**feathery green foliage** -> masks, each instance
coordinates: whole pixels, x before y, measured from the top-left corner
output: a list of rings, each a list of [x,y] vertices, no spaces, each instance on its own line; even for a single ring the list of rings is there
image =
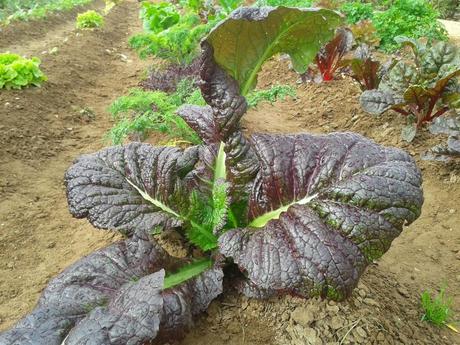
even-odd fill
[[[109,111],[117,122],[107,135],[114,144],[121,144],[129,135],[136,134],[140,136],[140,139],[144,139],[153,131],[159,131],[168,135],[173,138],[180,138],[194,144],[199,144],[200,140],[194,131],[186,124],[184,120],[175,113],[178,107],[184,104],[189,104],[204,105],[205,103],[199,91],[190,80],[184,79],[178,84],[176,92],[172,94],[168,94],[160,91],[146,91],[139,89],[132,89],[127,96],[123,96],[114,101],[109,108]]]
[[[190,241],[204,250],[214,249],[217,245],[217,237],[214,232],[221,230],[226,225],[229,201],[228,194],[229,185],[226,181],[226,173],[224,144],[221,143],[215,163],[213,181],[210,182],[210,195],[195,190],[191,195],[189,213],[186,218],[190,224],[190,226],[187,231],[187,236]]]

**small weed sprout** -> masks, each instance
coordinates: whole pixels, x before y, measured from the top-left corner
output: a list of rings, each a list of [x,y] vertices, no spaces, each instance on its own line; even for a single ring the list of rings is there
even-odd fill
[[[294,88],[289,85],[285,85],[277,84],[272,86],[268,89],[253,91],[248,95],[247,100],[249,107],[257,107],[259,103],[263,101],[267,101],[271,103],[271,104],[278,100],[283,100],[288,97],[295,98],[296,96],[296,92]]]
[[[442,326],[447,325],[448,320],[451,318],[451,314],[452,312],[450,308],[452,302],[450,298],[446,297],[445,288],[444,286],[434,298],[428,291],[424,291],[421,296],[421,303],[424,310],[424,314],[421,319],[425,321],[429,322],[437,326]]]
[[[88,11],[77,15],[77,23],[76,25],[78,29],[92,29],[102,27],[104,24],[104,19],[102,15],[93,10]]]

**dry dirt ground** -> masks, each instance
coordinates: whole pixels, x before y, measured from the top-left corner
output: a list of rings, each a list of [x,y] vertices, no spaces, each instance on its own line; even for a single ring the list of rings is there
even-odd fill
[[[92,31],[79,31],[74,29],[77,10],[53,17],[43,22],[21,23],[12,26],[0,38],[0,50],[39,56],[42,60],[42,68],[49,80],[40,88],[31,88],[20,91],[0,91],[0,318],[0,329],[6,328],[31,309],[48,280],[67,266],[88,253],[112,241],[113,234],[95,230],[85,222],[72,219],[66,208],[66,200],[63,184],[63,174],[73,160],[82,153],[96,150],[104,146],[103,136],[111,125],[105,108],[116,98],[125,93],[129,87],[137,84],[146,67],[146,62],[139,61],[127,46],[127,40],[138,28],[138,2],[128,1],[116,7],[107,15],[104,29]],[[94,2],[90,7],[103,8],[103,0]],[[57,52],[49,53],[56,46]]]
[[[324,84],[296,84],[297,76],[289,70],[287,61],[274,59],[267,63],[258,81],[261,89],[275,81],[295,85],[298,97],[271,105],[266,102],[248,113],[243,122],[247,132],[303,132],[327,133],[340,130],[359,132],[382,144],[401,147],[409,151],[416,159],[424,174],[425,202],[421,217],[403,232],[383,258],[369,267],[351,299],[341,303],[285,297],[268,301],[249,300],[231,293],[217,299],[197,321],[196,326],[180,345],[288,345],[389,344],[460,344],[460,336],[445,328],[437,328],[421,321],[420,294],[425,289],[433,291],[446,283],[448,295],[452,296],[455,318],[460,319],[460,163],[442,164],[419,161],[420,153],[446,138],[433,137],[423,129],[411,145],[399,140],[400,128],[405,122],[395,114],[374,118],[362,112],[358,103],[359,90],[348,77]],[[0,330],[6,329],[31,309],[48,280],[70,264],[93,250],[113,241],[114,234],[95,230],[85,221],[73,219],[68,212],[62,180],[63,174],[73,159],[81,153],[94,151],[107,144],[102,139],[110,124],[106,108],[113,100],[139,81],[146,65],[127,49],[126,39],[140,27],[137,1],[124,1],[107,15],[105,29],[81,33],[73,28],[75,12],[54,17],[51,21],[20,25],[11,27],[8,35],[0,36],[0,49],[41,56],[49,81],[40,88],[32,88],[21,91],[0,91]],[[54,47],[58,48],[55,54],[48,53]],[[92,6],[101,7],[102,1]],[[92,110],[81,113],[82,108]]]

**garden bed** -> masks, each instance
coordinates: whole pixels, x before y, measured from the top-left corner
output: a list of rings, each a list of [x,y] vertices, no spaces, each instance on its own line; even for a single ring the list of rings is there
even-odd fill
[[[399,115],[391,112],[380,117],[373,117],[362,111],[359,101],[360,90],[352,79],[345,76],[328,83],[297,83],[298,77],[290,68],[287,60],[276,57],[267,62],[259,78],[258,88],[264,89],[276,82],[292,85],[296,89],[297,97],[270,105],[266,101],[247,113],[242,122],[245,133],[265,132],[278,133],[353,131],[364,135],[381,144],[403,148],[412,155],[423,172],[425,201],[420,218],[404,230],[384,256],[369,267],[350,299],[344,302],[323,301],[316,298],[308,300],[291,297],[278,298],[267,301],[250,300],[232,293],[219,297],[197,321],[196,326],[180,345],[216,344],[280,345],[329,344],[459,344],[460,337],[446,327],[438,328],[421,320],[420,294],[425,290],[436,291],[444,283],[447,287],[447,294],[453,298],[453,309],[457,319],[460,312],[460,233],[457,228],[460,217],[460,163],[434,163],[421,160],[419,155],[434,145],[445,141],[446,137],[430,135],[426,129],[420,130],[415,140],[410,144],[400,140],[400,130],[405,123]],[[106,108],[116,97],[126,93],[129,86],[136,85],[145,66],[127,47],[127,37],[139,30],[137,1],[126,1],[107,15],[106,29],[76,34],[73,17],[59,23],[67,28],[46,42],[45,47],[36,45],[38,37],[28,38],[19,32],[17,45],[12,35],[0,43],[3,48],[15,47],[22,54],[38,54],[58,46],[57,54],[42,54],[43,68],[50,81],[38,89],[0,92],[0,140],[3,144],[0,150],[0,296],[0,330],[6,329],[32,309],[49,279],[84,255],[119,238],[110,233],[97,231],[85,221],[73,220],[68,212],[62,180],[65,171],[76,156],[99,149],[107,144],[101,139],[110,127]],[[164,135],[154,135],[148,140],[153,144],[164,141]],[[19,23],[24,30],[31,29],[36,23]],[[180,248],[173,245],[171,249],[180,255]],[[42,35],[47,31],[43,24]]]

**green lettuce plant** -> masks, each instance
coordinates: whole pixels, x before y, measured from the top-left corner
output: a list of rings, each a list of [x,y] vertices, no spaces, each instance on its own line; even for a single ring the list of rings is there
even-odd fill
[[[16,54],[8,53],[0,53],[0,89],[4,88],[7,89],[20,89],[29,85],[40,86],[42,82],[48,79],[40,69],[40,61],[36,56],[29,59],[20,56]]]
[[[143,21],[144,30],[147,32],[157,33],[167,29],[172,26],[179,22],[180,15],[176,8],[171,4],[166,2],[154,3],[144,1],[141,5],[140,16]]]
[[[79,29],[90,29],[99,28],[103,26],[104,24],[104,17],[95,11],[94,10],[90,10],[83,13],[78,14],[76,22],[76,27]]]

